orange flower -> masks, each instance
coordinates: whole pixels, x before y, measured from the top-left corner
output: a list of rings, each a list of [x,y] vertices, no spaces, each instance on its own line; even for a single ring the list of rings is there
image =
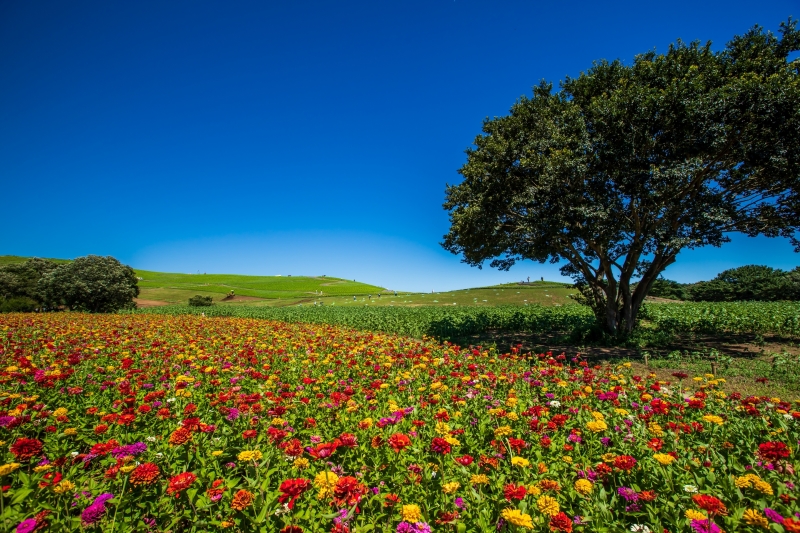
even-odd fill
[[[404,434],[400,433],[396,433],[389,436],[388,442],[389,446],[397,453],[398,453],[411,444],[410,438]]]
[[[237,491],[233,498],[231,505],[232,508],[236,510],[242,511],[253,503],[254,497],[252,493],[246,490],[242,489]]]
[[[130,474],[129,480],[132,485],[149,485],[155,482],[160,475],[160,469],[155,463],[145,463],[136,467]]]
[[[697,506],[706,511],[711,515],[723,515],[727,514],[726,506],[717,498],[709,495],[699,494],[694,494],[692,499]]]
[[[170,435],[169,440],[169,444],[174,445],[181,445],[191,440],[192,438],[192,431],[184,427],[181,427],[176,430]]]

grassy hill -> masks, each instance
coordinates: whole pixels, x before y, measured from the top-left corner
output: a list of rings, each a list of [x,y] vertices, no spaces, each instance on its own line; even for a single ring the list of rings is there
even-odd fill
[[[290,306],[314,304],[345,306],[400,306],[407,307],[430,306],[466,306],[527,305],[536,304],[560,306],[574,304],[567,296],[575,291],[570,285],[555,282],[539,281],[523,284],[516,283],[435,293],[393,292],[377,286],[339,278],[295,276],[253,276],[229,274],[198,274],[166,273],[134,269],[139,279],[141,305],[152,305],[160,303],[185,304],[194,295],[209,296],[216,302],[229,305],[266,306]],[[16,256],[0,256],[0,265],[23,262],[29,258]],[[226,299],[232,289],[236,298]],[[58,262],[69,262],[64,259],[52,259]]]
[[[252,276],[228,274],[196,274],[166,273],[135,269],[141,291],[139,299],[160,302],[186,304],[189,298],[195,295],[211,296],[214,301],[222,301],[233,290],[237,297],[225,303],[248,304],[275,304],[284,305],[303,301],[323,296],[347,296],[377,294],[384,290],[383,288],[350,280],[326,277],[284,276]],[[27,261],[27,257],[0,255],[0,266]],[[65,259],[51,259],[56,262],[70,262]]]

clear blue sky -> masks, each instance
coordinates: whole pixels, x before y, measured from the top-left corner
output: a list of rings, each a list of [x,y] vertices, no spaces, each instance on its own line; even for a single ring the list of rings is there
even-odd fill
[[[557,266],[525,262],[506,272],[468,267],[438,246],[449,224],[442,206],[445,184],[458,182],[457,170],[485,117],[504,115],[515,100],[544,78],[555,82],[584,70],[599,58],[628,60],[650,49],[664,50],[674,39],[714,41],[716,48],[757,23],[773,31],[790,15],[800,16],[798,1],[557,2],[461,0],[331,2],[83,1],[7,0],[0,3],[0,191],[0,253],[71,258],[88,254],[113,255],[134,267],[157,270],[339,276],[410,290],[439,290],[531,278],[559,279]],[[740,238],[722,248],[683,253],[665,275],[681,281],[708,279],[726,267],[755,263],[790,269],[799,263],[785,241]]]

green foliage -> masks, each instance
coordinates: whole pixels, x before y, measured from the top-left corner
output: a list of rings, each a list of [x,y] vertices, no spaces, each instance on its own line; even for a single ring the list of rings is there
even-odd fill
[[[188,304],[189,306],[200,307],[205,307],[213,305],[212,296],[205,296],[197,295],[189,299]]]
[[[219,305],[202,310],[208,316],[229,316],[270,319],[279,321],[338,325],[361,330],[389,332],[419,338],[426,335],[446,339],[456,338],[491,331],[510,331],[540,334],[556,333],[573,334],[575,342],[596,341],[611,343],[613,338],[598,327],[590,310],[583,306],[548,307],[542,305],[450,308],[442,307],[375,307],[299,306],[282,308],[229,306]],[[800,337],[800,304],[784,302],[737,302],[733,303],[695,303],[655,304],[644,306],[643,317],[647,319],[647,329],[637,330],[630,337],[632,343],[646,345],[649,340],[662,343],[672,335],[688,333],[724,334],[728,333],[761,335],[769,333],[790,337]],[[136,313],[177,315],[201,313],[199,309],[187,306],[165,306],[136,310]]]
[[[22,262],[7,263],[0,267],[0,299],[13,300],[23,299],[41,303],[43,299],[38,283],[43,277],[57,268],[57,263],[44,259],[32,258]]]
[[[691,285],[691,299],[695,301],[741,301],[745,300],[760,301],[776,301],[793,299],[797,297],[800,279],[795,275],[766,266],[754,265],[749,265],[723,271],[712,280]]]
[[[123,265],[115,258],[90,255],[59,266],[41,278],[38,287],[45,303],[50,307],[64,305],[73,310],[93,312],[112,312],[122,309],[131,309],[135,307],[134,299],[139,293],[136,275],[131,267]]]
[[[687,299],[687,294],[686,285],[675,281],[661,278],[654,280],[649,292],[649,296],[657,297],[676,300],[683,300]]]
[[[444,208],[450,211],[451,228],[442,245],[476,267],[490,260],[493,267],[507,269],[518,260],[564,261],[563,272],[593,289],[587,294],[602,326],[609,334],[629,333],[636,322],[638,310],[659,274],[674,261],[682,249],[723,244],[729,231],[792,237],[800,222],[797,207],[800,203],[800,103],[799,62],[787,60],[789,53],[800,49],[800,35],[794,21],[782,25],[780,39],[758,27],[736,37],[717,53],[707,44],[677,42],[664,54],[651,52],[637,56],[632,64],[600,61],[576,78],[568,78],[557,91],[542,81],[530,98],[522,97],[511,109],[511,115],[486,120],[460,171],[465,181],[447,188]],[[630,280],[635,277],[642,279],[634,288]]]
[[[4,298],[0,298],[0,313],[5,312],[31,312],[39,308],[39,304],[36,300],[23,296],[18,297]]]

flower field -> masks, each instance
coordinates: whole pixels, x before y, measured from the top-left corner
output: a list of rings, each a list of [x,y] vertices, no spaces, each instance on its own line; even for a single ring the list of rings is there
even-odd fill
[[[289,324],[248,318],[152,315],[55,314],[0,314],[0,516],[3,531],[123,531],[127,532],[240,531],[297,533],[389,531],[403,533],[435,531],[666,532],[775,531],[800,532],[797,465],[800,430],[800,405],[784,399],[725,394],[713,377],[676,374],[670,383],[632,374],[629,367],[596,366],[557,354],[502,354],[320,324]]]

